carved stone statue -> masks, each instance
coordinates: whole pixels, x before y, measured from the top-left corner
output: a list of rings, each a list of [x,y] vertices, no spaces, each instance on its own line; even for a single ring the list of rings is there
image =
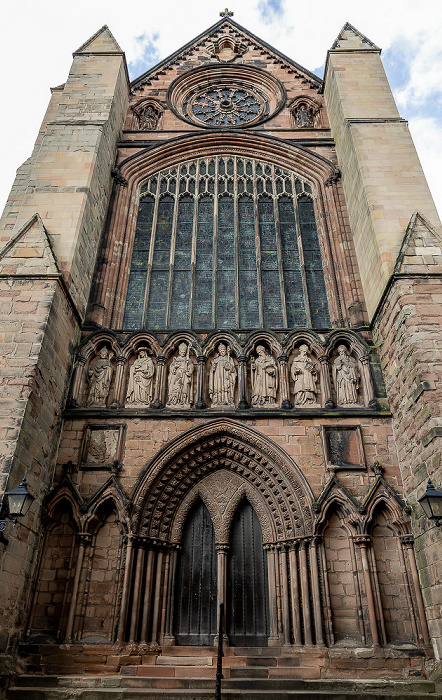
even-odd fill
[[[218,406],[221,407],[234,407],[234,394],[237,375],[237,371],[234,363],[230,355],[230,348],[221,342],[218,346],[218,352],[211,364],[209,379],[209,395],[212,407]]]
[[[276,401],[278,386],[278,368],[276,362],[272,356],[267,352],[263,346],[259,345],[256,349],[257,357],[252,359],[251,369],[252,375],[252,406],[275,405]]]
[[[305,128],[314,127],[314,116],[313,109],[302,103],[295,111],[295,123],[297,128]]]
[[[334,361],[332,370],[334,383],[336,389],[337,405],[354,405],[358,404],[358,391],[360,379],[360,373],[356,362],[349,354],[347,348],[343,345],[338,346],[338,355]]]
[[[171,407],[190,408],[193,400],[193,390],[192,392],[194,366],[189,357],[190,346],[183,342],[178,346],[178,355],[174,357],[169,367],[168,386],[168,394],[167,407]]]
[[[105,407],[109,392],[113,371],[113,367],[111,363],[111,359],[113,355],[106,347],[102,347],[99,353],[100,359],[95,362],[89,369],[88,373],[89,389],[88,397],[86,405],[90,406]]]
[[[139,348],[138,355],[130,370],[127,394],[127,403],[136,405],[140,404],[147,405],[151,404],[153,396],[153,378],[155,370],[154,364],[152,360],[148,355],[147,348]]]
[[[152,131],[156,129],[158,125],[159,116],[155,109],[149,104],[143,111],[140,116],[139,125],[139,129],[145,131]]]
[[[317,402],[317,389],[316,385],[317,375],[316,363],[311,360],[307,354],[309,347],[304,344],[299,347],[299,355],[294,358],[291,369],[291,375],[294,382],[294,405],[300,405],[311,404]]]

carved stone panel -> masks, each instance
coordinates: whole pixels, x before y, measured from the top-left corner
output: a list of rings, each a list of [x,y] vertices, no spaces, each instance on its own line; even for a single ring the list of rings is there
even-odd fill
[[[126,427],[124,424],[90,424],[85,428],[82,445],[80,464],[80,469],[113,469],[121,462],[122,458],[124,443],[124,438]]]
[[[360,426],[322,426],[322,437],[325,460],[327,468],[332,471],[366,469],[366,465]]]

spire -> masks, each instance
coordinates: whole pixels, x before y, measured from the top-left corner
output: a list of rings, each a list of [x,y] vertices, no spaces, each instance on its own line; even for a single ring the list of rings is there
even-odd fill
[[[106,24],[104,25],[80,47],[73,55],[95,53],[93,54],[102,53],[107,54],[111,53],[118,54],[122,54],[123,52]]]
[[[341,30],[337,38],[333,44],[330,50],[341,50],[345,51],[352,50],[371,50],[380,51],[380,49],[364,35],[360,33],[357,29],[347,22]]]

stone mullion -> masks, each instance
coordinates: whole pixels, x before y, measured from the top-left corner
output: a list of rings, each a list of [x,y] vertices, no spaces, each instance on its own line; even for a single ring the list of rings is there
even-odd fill
[[[78,533],[77,538],[79,542],[79,549],[77,559],[76,568],[72,593],[66,630],[65,639],[68,642],[72,640],[73,629],[79,588],[85,550],[85,549],[90,540],[90,535],[87,533]]]
[[[354,539],[355,543],[360,549],[365,588],[371,632],[373,646],[380,646],[375,609],[375,605],[368,558],[367,553],[367,548],[370,541],[367,536],[356,536]]]
[[[117,643],[124,643],[126,623],[126,618],[128,610],[129,594],[131,579],[133,556],[133,544],[134,536],[130,533],[126,538],[126,555],[124,575],[122,593],[119,624],[117,635]]]
[[[139,543],[134,554],[134,562],[136,559],[136,567],[134,581],[134,588],[132,605],[131,616],[129,640],[130,644],[136,641],[139,616],[140,603],[141,585],[142,576],[144,561],[144,547]]]
[[[290,389],[289,385],[288,364],[288,355],[282,354],[277,358],[279,366],[280,390],[281,408],[286,409],[290,409],[292,406],[290,400]]]
[[[358,613],[359,626],[361,637],[361,641],[365,646],[367,637],[362,602],[361,589],[358,572],[360,568],[357,560],[354,539],[350,536],[349,543],[353,575],[353,577],[357,601]]]
[[[163,570],[163,550],[159,549],[157,553],[156,569],[156,573],[154,587],[153,598],[152,629],[150,642],[154,644],[158,642],[158,637],[160,618],[159,620],[161,601],[161,589]]]
[[[155,394],[153,403],[151,408],[162,408],[163,404],[164,385],[165,379],[165,374],[164,367],[167,359],[163,356],[157,356],[157,379],[155,389]]]
[[[330,377],[329,364],[329,356],[326,354],[318,356],[318,359],[320,363],[321,381],[321,389],[322,407],[327,408],[334,408],[334,402],[332,398],[332,390]]]
[[[217,248],[218,238],[218,222],[219,200],[218,191],[219,193],[219,184],[218,180],[219,176],[219,156],[214,156],[215,165],[214,186],[214,221],[213,244],[213,276],[212,280],[213,297],[212,320],[212,328],[217,329],[217,280],[218,258],[218,252]],[[209,168],[210,159],[209,158],[207,169]]]
[[[302,635],[300,611],[300,598],[298,574],[297,553],[297,544],[293,542],[290,546],[289,556],[291,589],[291,599],[293,622],[293,636],[295,645],[302,645]]]
[[[321,594],[319,580],[319,576],[317,554],[318,537],[312,537],[310,544],[310,566],[312,586],[312,590],[315,632],[316,644],[322,646],[324,645],[323,629],[322,624],[322,617]]]
[[[170,554],[169,575],[169,579],[167,597],[167,605],[165,625],[165,630],[162,644],[166,646],[171,646],[175,645],[175,639],[173,635],[173,617],[176,580],[175,582],[178,553],[178,549],[179,545],[174,544]]]
[[[240,328],[240,292],[239,269],[239,226],[238,203],[238,190],[237,167],[237,158],[233,157],[234,167],[234,173],[233,177],[234,185],[234,191],[233,195],[234,203],[234,224],[235,258],[235,285],[236,307],[235,311],[237,328]],[[227,171],[227,164],[229,159],[227,157],[226,170],[227,181],[229,178]]]
[[[158,217],[158,210],[160,198],[160,191],[161,175],[158,173],[157,180],[157,188],[155,197],[154,210],[152,222],[151,236],[148,260],[146,283],[142,315],[142,327],[146,326],[147,313],[150,291],[150,285],[152,272],[154,248],[155,247],[156,233]]]
[[[261,253],[261,243],[259,225],[259,220],[258,201],[256,181],[256,163],[253,159],[252,164],[253,172],[252,177],[255,226],[255,241],[256,249],[257,271],[258,300],[259,306],[259,317],[260,327],[264,328],[264,306],[263,291],[262,276]]]
[[[308,569],[307,554],[308,540],[304,539],[300,543],[300,550],[299,554],[300,558],[301,590],[304,636],[304,641],[306,646],[313,646],[311,620],[311,614],[310,597],[309,584]]]
[[[170,571],[170,557],[171,555],[169,547],[165,554],[164,573],[162,587],[162,593],[161,608],[159,612],[160,625],[159,626],[159,643],[163,645],[163,641],[165,634],[166,619],[168,596],[168,586]]]
[[[332,615],[330,595],[329,588],[328,575],[324,542],[322,537],[319,544],[319,554],[323,573],[324,589],[325,601],[324,614],[326,629],[326,634],[328,645],[331,646],[334,644],[334,636],[332,620]],[[353,565],[353,571],[355,571],[355,567]]]
[[[414,543],[414,539],[412,535],[406,535],[401,538],[402,547],[406,547],[412,578],[414,591],[418,608],[420,622],[422,633],[423,641],[425,645],[430,645],[430,639],[422,594],[420,585],[413,544]]]
[[[189,304],[189,328],[194,328],[193,317],[195,289],[196,267],[196,256],[197,234],[198,219],[199,199],[199,178],[200,158],[195,161],[196,165],[195,182],[194,207],[194,213],[192,233],[191,267],[190,297]]]
[[[290,609],[289,602],[289,590],[287,570],[287,553],[286,546],[283,544],[279,550],[279,559],[281,575],[281,591],[283,627],[283,637],[285,645],[290,645],[291,643]]]
[[[307,323],[306,322],[307,327],[312,328],[311,314],[310,310],[308,290],[307,286],[305,265],[300,222],[298,203],[295,184],[295,177],[293,172],[291,176],[292,188],[292,195],[293,199],[295,216],[297,235],[298,248],[300,261],[301,277],[305,303],[305,308]]]
[[[272,178],[273,200],[274,209],[275,229],[278,257],[278,266],[280,281],[281,296],[283,316],[283,324],[286,329],[288,325],[286,299],[286,289],[283,265],[283,255],[280,229],[279,206],[279,202],[276,191],[276,187],[274,173],[274,165],[271,166],[272,172]]]
[[[206,362],[207,358],[203,355],[199,355],[197,358],[197,396],[196,409],[203,409],[208,408],[204,400],[205,386],[205,376]]]
[[[74,633],[73,637],[77,640],[81,639],[83,631],[89,593],[89,589],[96,542],[97,532],[90,536],[89,544],[90,546],[87,559],[87,566],[83,567],[84,577],[83,587],[81,584],[81,577],[80,582],[78,597],[77,609],[80,608],[77,618],[78,621],[75,630],[75,621],[74,624]]]
[[[169,267],[169,281],[167,297],[166,316],[166,328],[170,328],[170,316],[173,284],[175,260],[175,253],[177,229],[178,212],[180,200],[180,194],[179,194],[181,170],[179,165],[177,169],[175,194],[174,197],[175,201],[174,204],[171,241]]]
[[[219,641],[220,608],[220,603],[224,603],[223,618],[223,628],[224,632],[223,637],[223,642],[227,644],[229,643],[226,629],[227,607],[227,554],[230,548],[228,544],[222,543],[217,543],[215,546],[217,554],[217,611],[216,615],[217,625],[217,630],[214,641],[215,646]]]
[[[152,584],[154,557],[155,553],[151,545],[147,553],[147,559],[145,583],[142,620],[141,626],[140,641],[145,644],[147,643],[147,637],[150,613],[151,611],[151,604]]]
[[[247,370],[247,359],[245,355],[241,355],[237,357],[238,363],[238,409],[244,410],[248,408],[247,396],[246,391],[246,382],[247,378],[246,374]]]

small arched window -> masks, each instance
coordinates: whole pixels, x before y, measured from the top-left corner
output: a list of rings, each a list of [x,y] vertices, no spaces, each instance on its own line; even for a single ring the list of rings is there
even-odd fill
[[[264,328],[280,329],[298,327],[330,328],[330,320],[312,196],[312,187],[294,173],[269,163],[233,156],[214,156],[180,164],[151,176],[142,186],[123,325],[125,329],[147,328],[153,330],[189,328],[208,330],[215,328],[245,329]]]

